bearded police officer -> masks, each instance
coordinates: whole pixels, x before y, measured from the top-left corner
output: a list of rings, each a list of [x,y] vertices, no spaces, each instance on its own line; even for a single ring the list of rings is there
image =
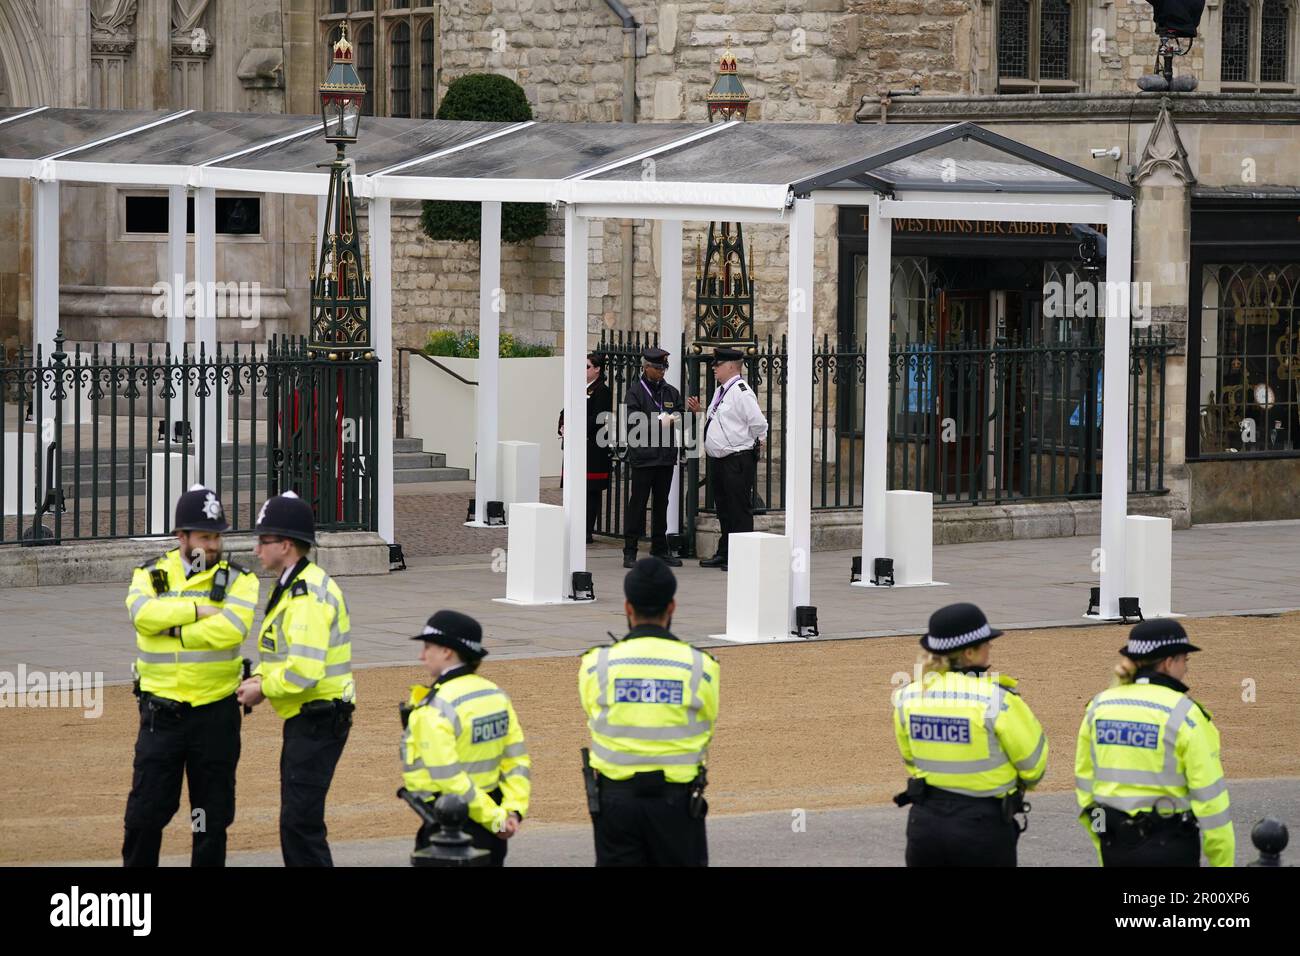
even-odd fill
[[[225,859],[227,828],[233,822],[236,768],[240,753],[240,713],[235,696],[241,673],[241,644],[251,628],[260,589],[255,575],[221,556],[222,534],[228,527],[220,501],[213,491],[197,484],[180,496],[174,514],[178,547],[136,569],[125,602],[137,635],[136,687],[141,718],[134,759],[133,781],[125,812],[124,866],[157,866],[163,830],[179,807],[183,773],[187,776],[192,814],[192,866],[223,866]]]
[[[907,827],[906,865],[910,866],[1016,866],[1016,843],[1022,828],[1014,817],[1028,810],[1021,797],[1039,783],[1047,766],[1048,746],[1042,726],[1019,695],[1015,679],[988,674],[991,641],[1003,632],[990,627],[982,611],[971,603],[947,605],[931,616],[927,633],[921,640],[920,678],[894,694],[894,726],[898,746],[910,777],[906,792],[894,798],[899,806],[911,804]]]
[[[631,470],[630,489],[624,533],[624,568],[631,568],[635,564],[639,539],[645,531],[645,513],[647,501],[651,502],[651,553],[673,567],[681,566],[681,561],[670,553],[667,541],[667,507],[673,476],[678,464],[680,450],[676,434],[683,408],[679,391],[665,380],[669,353],[660,348],[646,348],[643,352],[643,373],[628,389],[624,399],[627,410],[626,460]]]
[[[704,436],[705,451],[710,463],[710,482],[720,526],[720,537],[716,554],[699,562],[701,566],[727,569],[729,534],[753,531],[752,499],[760,444],[767,434],[768,426],[753,391],[742,378],[744,353],[732,348],[717,348],[712,358],[714,376],[718,386],[707,409]],[[703,406],[693,395],[687,402],[689,411],[699,412]]]
[[[1153,618],[1132,628],[1113,686],[1092,698],[1080,728],[1075,761],[1076,797],[1081,810],[1080,818],[1105,866],[1198,867],[1202,850],[1212,866],[1233,866],[1236,839],[1229,815],[1229,796],[1220,757],[1220,737],[1208,710],[1190,697],[1185,680],[1190,653],[1199,651],[1176,620]]]
[[[670,569],[656,558],[644,558],[625,577],[625,610],[630,630],[622,640],[587,651],[581,661],[578,687],[592,737],[590,753],[583,751],[589,810],[593,818],[597,866],[673,865],[707,866],[704,789],[707,753],[718,711],[720,666],[712,656],[681,641],[670,632],[676,582]]]
[[[324,816],[327,793],[351,728],[354,696],[348,614],[340,587],[307,556],[316,542],[311,506],[291,492],[268,499],[258,516],[256,551],[265,569],[279,576],[267,606],[258,641],[260,662],[253,676],[239,687],[240,702],[252,707],[266,698],[285,721],[280,765],[281,775],[280,839],[285,866],[332,866]]]
[[[489,653],[483,646],[481,625],[470,616],[451,610],[442,610],[430,617],[422,632],[412,639],[424,642],[420,658],[433,683],[415,686],[402,714],[405,733],[402,744],[404,786],[416,798],[432,803],[443,793],[457,793],[466,799],[470,818],[466,829],[476,847],[490,851],[491,866],[503,866],[508,840],[516,834],[528,810],[531,788],[530,763],[523,731],[509,697],[497,685],[476,673],[480,662]],[[426,823],[417,834],[416,850],[429,846],[435,828]]]

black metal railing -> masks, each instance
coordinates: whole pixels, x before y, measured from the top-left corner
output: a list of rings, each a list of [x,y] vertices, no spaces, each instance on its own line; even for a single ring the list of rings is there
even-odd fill
[[[0,448],[0,544],[61,542],[166,535],[172,528],[172,503],[180,492],[203,477],[222,500],[233,531],[251,531],[262,502],[269,496],[292,489],[311,503],[321,530],[372,530],[376,527],[377,367],[373,360],[311,360],[302,339],[274,338],[263,348],[236,345],[219,348],[215,356],[187,348],[178,356],[165,347],[98,347],[65,351],[61,332],[50,355],[23,349],[0,360],[0,410],[5,438]]]
[[[939,505],[972,505],[1099,496],[1101,489],[1104,346],[1095,340],[1056,345],[1008,340],[989,346],[961,340],[937,348],[927,343],[893,343],[889,358],[888,487],[931,492]],[[813,354],[813,509],[861,507],[865,342],[834,344],[824,337]],[[1151,330],[1135,331],[1129,345],[1129,492],[1164,493],[1165,366],[1173,344]],[[760,455],[755,490],[755,510],[784,508],[784,461],[786,456],[787,342],[770,337],[747,358],[745,375],[769,421],[769,437]],[[604,334],[596,350],[604,356],[606,377],[617,404],[640,373],[640,350],[657,342],[653,333]],[[698,513],[713,511],[706,458],[690,455],[682,468],[682,484],[680,526],[690,531]],[[688,354],[684,340],[673,357],[668,380],[707,406],[715,387],[705,355]],[[629,479],[616,453],[611,485],[597,521],[598,532],[621,534]],[[686,416],[685,433],[688,445],[697,439],[698,416]]]

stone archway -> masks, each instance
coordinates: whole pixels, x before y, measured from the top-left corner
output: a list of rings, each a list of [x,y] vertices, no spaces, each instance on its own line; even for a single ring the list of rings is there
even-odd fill
[[[44,36],[33,3],[29,0],[15,0],[0,4],[0,72],[3,76],[0,80],[4,87],[5,105],[26,106],[54,106],[54,83]]]

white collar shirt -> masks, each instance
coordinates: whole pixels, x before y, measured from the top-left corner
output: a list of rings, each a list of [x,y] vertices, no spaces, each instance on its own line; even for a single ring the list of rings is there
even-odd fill
[[[765,439],[768,429],[768,424],[762,413],[755,395],[738,373],[718,388],[706,411],[705,452],[708,457],[717,458],[752,449],[756,441]]]

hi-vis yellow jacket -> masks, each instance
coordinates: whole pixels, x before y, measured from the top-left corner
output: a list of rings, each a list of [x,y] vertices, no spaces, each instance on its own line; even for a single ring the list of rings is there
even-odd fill
[[[926,675],[895,692],[893,721],[898,746],[909,775],[923,779],[931,786],[972,797],[1000,797],[1021,786],[1030,790],[1041,780],[1048,759],[1048,745],[1042,727],[1026,703],[1019,697],[1014,678],[959,672]]]
[[[446,792],[464,795],[472,820],[493,832],[500,832],[510,811],[526,817],[531,792],[530,761],[522,728],[509,697],[492,682],[460,667],[444,675],[431,686],[413,685],[408,703],[412,706],[401,748],[405,788],[418,798],[429,801]],[[499,787],[502,795],[499,806],[489,794]]]
[[[198,571],[187,579],[179,547],[135,569],[125,603],[136,631],[137,659],[135,665],[142,691],[197,706],[214,702],[235,693],[241,678],[241,646],[252,625],[259,592],[258,579],[250,572],[223,559],[210,569]],[[227,578],[224,600],[212,601],[214,581],[220,571]],[[197,621],[197,607],[218,606],[221,613]],[[154,571],[166,579],[160,591],[155,588]]]
[[[705,764],[719,705],[719,663],[710,655],[672,636],[669,632],[652,625],[640,625],[612,645],[593,648],[583,656],[579,673],[579,691],[591,734],[591,764],[601,775],[614,780],[625,780],[637,773],[662,770],[668,782],[687,783],[695,778],[701,765]]]
[[[1229,815],[1229,796],[1220,757],[1220,737],[1208,711],[1192,699],[1181,682],[1160,674],[1146,674],[1133,683],[1105,690],[1092,699],[1079,730],[1075,765],[1076,798],[1081,809],[1080,821],[1097,846],[1100,841],[1089,810],[1098,805],[1131,814],[1152,810],[1168,813],[1191,810],[1198,819],[1204,853],[1212,866],[1233,866],[1236,839]]]
[[[320,567],[303,558],[295,567],[293,577],[266,613],[258,639],[260,661],[253,674],[262,676],[262,692],[280,716],[286,719],[296,716],[304,704],[317,699],[355,701],[355,688],[351,666],[350,624],[345,602],[339,587]]]

